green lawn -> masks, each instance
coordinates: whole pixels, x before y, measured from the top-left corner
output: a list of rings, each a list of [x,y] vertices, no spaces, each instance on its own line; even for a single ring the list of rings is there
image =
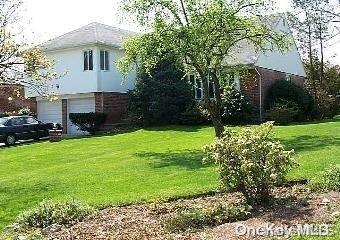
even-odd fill
[[[0,148],[0,229],[15,219],[20,212],[31,207],[46,198],[61,199],[71,197],[84,200],[96,205],[157,199],[198,193],[215,189],[218,183],[218,177],[213,166],[201,165],[202,154],[201,147],[205,144],[210,143],[213,138],[213,129],[209,127],[163,127],[146,129],[114,136],[97,137],[65,140],[60,143],[43,142],[31,144],[25,144],[10,148]],[[279,127],[275,129],[277,135],[288,147],[296,149],[298,159],[301,166],[296,170],[292,171],[290,177],[295,178],[308,178],[313,177],[330,164],[340,164],[340,121],[324,123]]]

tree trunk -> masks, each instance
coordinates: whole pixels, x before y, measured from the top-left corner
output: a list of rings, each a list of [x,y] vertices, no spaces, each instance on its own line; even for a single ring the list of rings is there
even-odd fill
[[[320,63],[321,61],[320,72],[320,85],[322,85],[324,77],[324,46],[323,42],[322,25],[321,21],[320,19],[319,30],[319,34],[320,48],[320,52],[321,58]]]
[[[201,75],[202,82],[203,86],[203,91],[204,103],[205,107],[209,113],[215,130],[215,136],[219,138],[223,137],[224,130],[224,126],[222,121],[221,112],[221,97],[219,91],[218,94],[216,92],[216,98],[212,100],[209,95],[209,78],[205,75]],[[216,85],[215,88],[217,88]]]
[[[316,85],[314,77],[314,67],[313,58],[312,41],[312,31],[311,26],[309,23],[308,30],[308,37],[309,43],[308,41],[309,53],[309,57],[310,65],[309,63],[310,73],[310,80],[312,83],[312,84],[314,99],[317,106],[317,100]]]

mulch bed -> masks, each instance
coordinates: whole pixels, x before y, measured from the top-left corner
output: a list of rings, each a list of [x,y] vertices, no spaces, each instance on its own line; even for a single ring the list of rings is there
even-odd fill
[[[145,204],[111,208],[99,211],[95,214],[87,218],[82,222],[70,227],[60,226],[52,226],[43,230],[43,234],[47,239],[70,240],[72,239],[93,240],[115,239],[120,240],[145,240],[176,239],[180,240],[193,239],[191,240],[208,239],[224,240],[227,239],[258,239],[251,237],[241,237],[236,234],[235,229],[236,225],[241,223],[245,225],[254,227],[258,226],[262,226],[268,223],[273,223],[281,225],[290,225],[320,223],[330,223],[335,220],[335,213],[340,210],[340,192],[331,192],[326,194],[312,193],[304,186],[293,186],[289,187],[276,188],[274,194],[276,199],[272,206],[268,208],[256,208],[248,220],[235,223],[228,223],[214,227],[210,227],[197,231],[190,230],[180,233],[170,233],[165,230],[164,225],[164,220],[173,215],[178,209],[188,207],[199,207],[208,205],[212,203],[227,202],[235,204],[243,199],[240,194],[234,193],[218,194],[214,196],[199,197],[194,199],[180,200],[164,203]]]

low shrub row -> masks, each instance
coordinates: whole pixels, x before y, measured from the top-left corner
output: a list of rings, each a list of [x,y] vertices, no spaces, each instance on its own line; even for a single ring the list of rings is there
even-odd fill
[[[250,215],[251,207],[245,203],[231,204],[223,204],[219,203],[217,204],[212,204],[204,208],[193,208],[181,211],[173,216],[166,219],[164,225],[165,223],[165,229],[170,232],[177,232],[186,231],[189,229],[194,230],[201,229],[208,226],[215,226],[223,224],[223,223],[239,221],[247,219]]]
[[[320,191],[324,192],[333,191],[340,191],[340,165],[333,165],[325,170],[325,171],[320,174],[322,175],[317,177],[311,180],[310,185],[311,189],[315,191]]]
[[[27,227],[36,228],[44,228],[50,226],[54,224],[64,225],[73,224],[82,220],[87,216],[93,213],[94,209],[87,204],[80,201],[74,200],[63,201],[63,202],[49,200],[45,200],[36,207],[32,209],[25,212],[18,216],[16,223],[23,228]]]

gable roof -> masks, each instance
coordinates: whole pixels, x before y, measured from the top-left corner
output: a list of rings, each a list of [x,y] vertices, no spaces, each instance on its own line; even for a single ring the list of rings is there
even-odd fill
[[[255,46],[246,41],[240,41],[232,50],[232,54],[225,59],[226,64],[231,65],[255,65],[258,60],[262,52],[256,50]],[[274,31],[278,24],[281,19],[286,19],[285,15],[278,13],[280,14],[275,14],[264,16],[259,19],[259,21],[265,24]]]
[[[115,47],[119,48],[122,47],[123,40],[129,37],[136,35],[137,33],[130,31],[110,26],[95,22],[94,22],[87,25],[45,42],[39,46],[44,50],[47,51],[83,46],[95,44],[101,44]]]

